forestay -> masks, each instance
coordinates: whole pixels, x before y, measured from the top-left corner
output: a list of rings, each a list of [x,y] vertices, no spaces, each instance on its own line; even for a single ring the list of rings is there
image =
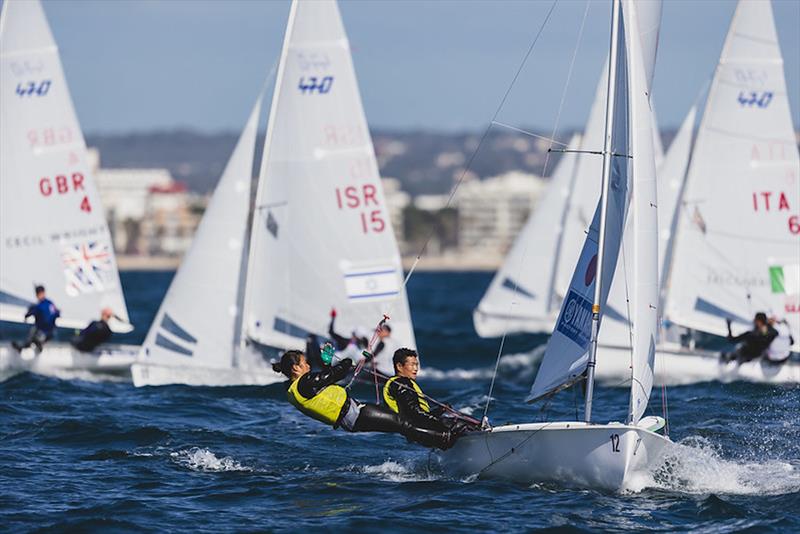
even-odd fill
[[[151,363],[227,368],[233,366],[239,337],[241,302],[240,288],[246,249],[245,242],[250,204],[254,153],[261,102],[259,97],[207,207],[190,248],[173,280],[144,343],[143,351]]]
[[[788,319],[795,334],[795,351],[800,347],[800,257],[800,230],[798,186],[800,163],[783,74],[783,62],[769,2],[742,1],[738,4],[710,90],[691,160],[675,238],[672,271],[666,305],[667,316],[672,322],[687,327],[720,335],[726,334],[725,318],[732,318],[739,328],[746,328],[756,312],[762,311]]]
[[[245,306],[245,324],[247,336],[259,343],[277,348],[302,347],[307,333],[326,333],[329,310],[334,306],[339,312],[336,326],[344,335],[358,327],[373,328],[385,312],[390,314],[394,340],[406,345],[415,345],[397,245],[394,237],[371,140],[362,106],[348,43],[335,1],[293,2],[270,114],[253,221]]]
[[[20,322],[33,298],[34,284],[44,284],[50,299],[61,309],[60,327],[81,328],[99,317],[101,308],[110,307],[120,320],[113,319],[109,325],[116,331],[131,331],[110,234],[88,161],[85,143],[70,96],[57,49],[39,0],[6,0],[3,5],[0,23],[0,192],[0,320]]]
[[[505,333],[547,331],[551,330],[557,305],[554,292],[556,272],[562,248],[562,235],[568,211],[567,203],[574,189],[577,152],[566,152],[558,162],[545,195],[538,201],[536,209],[515,241],[501,268],[496,274],[474,313],[474,323],[476,331],[481,337],[501,336]],[[580,135],[574,134],[567,148],[574,151],[580,148]]]

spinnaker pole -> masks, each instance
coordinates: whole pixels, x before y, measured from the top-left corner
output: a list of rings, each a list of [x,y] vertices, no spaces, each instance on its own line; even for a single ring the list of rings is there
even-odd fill
[[[612,0],[612,12],[607,96],[606,109],[601,196],[601,207],[597,257],[596,264],[594,297],[592,308],[592,320],[591,341],[587,371],[587,383],[585,401],[585,422],[591,423],[591,416],[600,316],[601,312],[602,278],[608,205],[608,192],[610,183],[611,165],[613,156],[612,151],[613,120],[615,103],[617,62],[620,9],[620,0]]]

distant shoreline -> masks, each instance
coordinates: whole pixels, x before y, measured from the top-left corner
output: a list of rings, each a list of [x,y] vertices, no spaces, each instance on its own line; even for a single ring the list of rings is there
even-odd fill
[[[414,270],[427,272],[494,271],[499,268],[501,258],[495,255],[481,256],[474,256],[449,255],[445,256],[438,256],[422,257]],[[120,271],[175,271],[179,266],[182,258],[169,256],[123,255],[117,255],[117,263]],[[403,257],[403,267],[405,271],[410,270],[415,261],[416,257]]]

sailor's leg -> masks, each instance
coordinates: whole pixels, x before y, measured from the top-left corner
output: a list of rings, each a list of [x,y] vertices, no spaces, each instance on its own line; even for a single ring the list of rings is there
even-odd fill
[[[390,410],[381,406],[372,404],[366,404],[361,407],[360,413],[353,430],[357,432],[380,432],[401,434],[410,440],[427,447],[433,447],[445,449],[451,445],[451,438],[449,433],[436,431],[415,427]]]

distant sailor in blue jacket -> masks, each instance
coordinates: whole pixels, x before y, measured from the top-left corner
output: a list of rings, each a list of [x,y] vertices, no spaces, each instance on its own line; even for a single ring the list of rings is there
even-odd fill
[[[15,342],[12,343],[15,349],[20,350],[34,344],[37,350],[41,351],[44,344],[52,338],[56,327],[56,319],[60,316],[60,312],[53,302],[46,298],[44,286],[39,285],[35,287],[36,298],[38,302],[30,306],[25,316],[25,320],[29,317],[33,316],[35,321],[26,339],[23,343]]]

